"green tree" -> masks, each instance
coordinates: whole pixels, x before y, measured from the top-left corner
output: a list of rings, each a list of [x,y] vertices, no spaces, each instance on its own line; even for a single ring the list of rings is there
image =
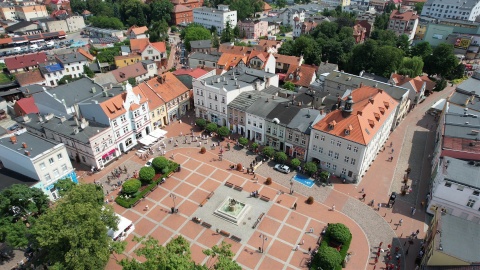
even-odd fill
[[[288,157],[287,156],[284,152],[280,151],[279,151],[275,153],[275,159],[279,162],[283,164],[287,161]]]
[[[281,8],[280,9],[285,7],[287,5],[287,1],[285,0],[275,0],[275,6],[276,4],[277,8]]]
[[[390,15],[391,12],[397,8],[395,4],[392,2],[390,2],[386,5],[384,14]]]
[[[226,137],[230,134],[230,130],[225,126],[221,126],[223,127],[218,128],[217,133],[221,138]]]
[[[244,137],[240,137],[238,140],[238,143],[243,146],[246,146],[248,143],[248,139]]]
[[[319,176],[320,176],[321,181],[323,182],[327,182],[330,176],[330,173],[326,171],[322,171]]]
[[[295,86],[292,82],[288,81],[284,83],[282,87],[287,90],[294,91],[295,91]]]
[[[386,30],[388,26],[389,18],[389,14],[387,13],[383,13],[383,14],[376,16],[374,23],[374,29],[382,30]]]
[[[425,2],[417,2],[416,4],[415,2],[414,9],[417,13],[417,14],[421,14],[421,13],[423,9],[423,5],[424,7]]]
[[[259,145],[257,142],[253,142],[251,146],[254,151],[256,151],[258,149]]]
[[[223,240],[220,246],[214,246],[208,250],[203,250],[203,253],[209,257],[205,266],[209,269],[219,269],[238,270],[243,269],[232,259],[235,254],[230,249],[232,245],[225,242]]]
[[[215,32],[212,32],[212,36],[211,38],[212,42],[212,46],[213,48],[217,48],[218,49],[220,45],[220,39],[218,35],[217,31],[213,31]]]
[[[220,41],[223,43],[227,42],[231,42],[234,38],[233,31],[232,29],[229,21],[228,20],[224,29],[223,29],[220,37]]]
[[[159,173],[166,173],[169,169],[169,165],[170,163],[168,159],[164,157],[155,157],[152,162],[152,166],[158,174]]]
[[[396,47],[397,43],[397,38],[396,33],[390,30],[385,30],[375,29],[371,34],[371,39],[375,40],[377,42],[378,46],[389,46]]]
[[[435,86],[433,90],[434,91],[438,92],[443,90],[445,89],[447,85],[447,81],[443,78],[439,79],[441,80],[437,80]]]
[[[161,21],[156,21],[152,23],[152,24],[147,32],[148,33],[150,42],[155,42],[164,41],[168,40],[168,23],[164,20],[159,20]]]
[[[453,45],[442,43],[434,49],[432,54],[426,57],[424,61],[425,64],[424,71],[431,76],[436,74],[443,77],[447,75],[455,69],[458,65],[459,61],[454,54]]]
[[[342,259],[340,253],[334,248],[330,247],[327,245],[322,245],[319,250],[314,260],[315,260],[314,264],[320,268],[318,269],[338,269],[338,266],[340,266]]]
[[[237,12],[237,20],[243,20],[245,19],[254,17],[255,13],[263,11],[263,2],[259,0],[226,0],[224,3],[229,5],[230,10],[236,10]]]
[[[171,20],[171,15],[173,11],[174,7],[174,6],[171,1],[165,0],[154,0],[149,3],[150,11],[150,21],[153,22],[163,21],[170,22]],[[172,30],[173,32],[173,27]]]
[[[114,212],[112,207],[97,201],[96,198],[103,197],[103,192],[97,185],[91,184],[76,185],[75,188],[56,203],[56,206],[39,217],[32,230],[32,237],[34,240],[34,247],[49,252],[44,252],[39,258],[41,263],[49,263],[55,266],[51,269],[104,269],[110,256],[110,245],[114,240],[107,235],[108,228],[117,229],[118,218]]]
[[[351,241],[352,235],[348,227],[341,223],[330,223],[326,231],[326,235],[328,235],[330,240],[341,244],[346,244]]]
[[[318,168],[316,163],[312,162],[307,162],[304,167],[305,171],[309,174],[312,175],[318,171]]]
[[[290,166],[291,164],[292,168],[296,169],[299,165],[300,167],[301,162],[298,158],[294,158],[290,161]]]
[[[84,71],[84,74],[88,76],[90,78],[94,78],[95,76],[94,72],[90,69],[88,65],[84,65],[83,67]]]
[[[389,78],[391,73],[395,72],[400,66],[402,62],[403,58],[403,51],[397,48],[388,46],[384,46],[377,49],[375,56],[376,58],[371,69],[373,73]],[[389,61],[385,61],[386,58]]]
[[[433,50],[430,45],[429,42],[421,42],[419,43],[418,43],[410,49],[410,55],[413,56],[418,56],[422,58],[425,62],[425,58],[433,53]]]
[[[374,62],[376,57],[376,53],[378,46],[375,40],[369,39],[362,44],[357,45],[353,48],[353,52],[348,65],[346,67],[346,71],[353,74],[359,74],[359,72],[363,70],[366,71],[371,71]]]
[[[464,77],[465,75],[465,65],[460,63],[461,64],[459,64],[445,76],[446,79],[451,80],[459,79]]]
[[[93,16],[88,19],[92,26],[101,28],[105,28],[121,30],[125,28],[122,22],[117,18],[102,16]]]
[[[128,80],[127,80],[130,85],[132,85],[132,87],[137,85],[137,82],[135,78],[131,77],[132,78],[128,78]]]
[[[122,186],[122,193],[130,195],[136,194],[141,186],[141,181],[137,179],[130,179],[126,181],[125,181]]]
[[[263,152],[264,155],[270,158],[274,157],[275,153],[275,149],[271,146],[268,146],[264,147],[262,152]]]
[[[61,197],[62,197],[67,193],[71,191],[76,185],[70,178],[59,179],[54,185],[54,187],[58,192]]]
[[[196,127],[197,125],[200,129],[204,130],[202,129],[205,129],[206,125],[207,125],[206,120],[202,118],[199,118],[195,120],[195,121]]]
[[[206,131],[210,133],[212,133],[217,132],[218,128],[217,124],[215,123],[210,123],[206,125]]]
[[[245,36],[241,36],[241,32],[239,27],[238,26],[237,24],[233,29],[233,36],[236,38],[242,38]]]
[[[190,42],[191,41],[202,40],[206,40],[211,39],[211,34],[209,30],[200,25],[196,24],[191,24],[189,25],[183,29],[180,36],[183,40],[185,44],[187,51],[191,51]]]
[[[410,51],[410,43],[408,35],[402,34],[397,39],[396,47],[400,49],[406,54],[408,55]]]
[[[412,78],[416,77],[422,74],[423,72],[423,68],[424,64],[422,58],[417,56],[415,56],[411,58],[409,57],[404,57],[398,71],[398,74],[405,75],[407,75]]]
[[[68,83],[71,82],[75,81],[81,78],[81,77],[74,78],[70,75],[65,75],[57,82],[59,85],[63,85]]]
[[[143,166],[139,171],[139,179],[142,183],[144,185],[150,184],[152,181],[155,175],[155,169],[149,166]]]

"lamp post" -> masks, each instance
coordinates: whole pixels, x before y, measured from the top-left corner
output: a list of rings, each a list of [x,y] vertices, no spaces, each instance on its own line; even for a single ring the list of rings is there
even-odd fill
[[[176,206],[175,202],[176,196],[174,194],[170,194],[170,196],[173,200],[174,205],[172,209],[171,208],[173,214],[174,213],[175,213]]]
[[[259,236],[261,239],[262,237],[262,246],[260,252],[263,253],[264,251],[264,245],[265,241],[268,241],[268,239],[265,235],[261,233]]]
[[[293,182],[294,181],[290,180],[290,194],[293,194]]]

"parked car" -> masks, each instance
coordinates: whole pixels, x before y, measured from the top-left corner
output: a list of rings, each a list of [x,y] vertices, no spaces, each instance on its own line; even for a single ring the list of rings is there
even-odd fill
[[[286,165],[280,164],[276,164],[274,167],[274,169],[280,172],[286,173],[286,174],[290,172],[290,168]]]
[[[10,131],[14,131],[20,128],[18,124],[16,124],[10,127],[9,128]]]
[[[151,167],[152,165],[153,159],[155,158],[152,158],[148,160],[145,165],[147,167]]]

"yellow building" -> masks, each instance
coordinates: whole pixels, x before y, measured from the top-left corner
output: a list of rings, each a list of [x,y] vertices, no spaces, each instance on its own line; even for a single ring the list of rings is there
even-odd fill
[[[471,221],[442,212],[439,208],[436,213],[431,223],[424,241],[424,252],[421,264],[423,269],[435,266],[439,267],[446,266],[450,267],[463,266],[468,266],[477,265],[480,259],[480,224],[476,222]]]
[[[419,22],[417,26],[414,39],[417,40],[422,40],[424,37],[427,29],[428,23]]]
[[[116,68],[120,68],[137,63],[141,61],[142,59],[141,55],[135,53],[133,54],[118,56],[116,56],[114,57],[115,65],[118,67]]]
[[[158,93],[156,93],[154,89],[150,86],[149,86],[147,82],[142,82],[138,86],[146,96],[148,100],[148,104],[150,112],[150,118],[152,127],[152,131],[158,129],[156,128],[161,128],[168,124],[168,120],[166,107],[166,103]]]

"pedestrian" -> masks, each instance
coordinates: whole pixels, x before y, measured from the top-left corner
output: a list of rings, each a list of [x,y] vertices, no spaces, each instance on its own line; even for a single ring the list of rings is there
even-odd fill
[[[296,201],[293,205],[293,209],[296,210],[297,205]]]
[[[403,222],[403,219],[400,219],[398,224],[400,225],[398,226],[401,226]]]
[[[299,249],[299,245],[298,244],[294,247],[294,251],[297,251]]]
[[[302,239],[301,244],[302,245],[304,245],[304,239]]]
[[[360,192],[360,193],[364,193],[364,188],[362,188]]]
[[[391,148],[393,146],[393,142],[391,142],[390,145]]]
[[[381,207],[381,203],[378,203],[378,211],[379,211]]]
[[[331,210],[331,211],[335,211],[335,204],[333,204]]]
[[[148,211],[149,210],[149,206],[147,204],[145,207],[145,211]]]
[[[312,228],[311,226],[309,232],[313,234],[314,232],[313,226]]]
[[[393,156],[391,156],[390,159],[390,161],[393,161]]]
[[[364,193],[362,196],[362,201],[365,201],[366,194]]]
[[[394,149],[392,147],[392,153],[391,151],[392,155],[394,153]]]
[[[414,208],[413,206],[411,209],[411,215],[413,216],[415,214],[416,210],[415,206]]]
[[[420,231],[419,230],[418,228],[415,233],[417,235],[418,235]]]
[[[311,253],[311,247],[309,247],[308,250],[309,253]]]

